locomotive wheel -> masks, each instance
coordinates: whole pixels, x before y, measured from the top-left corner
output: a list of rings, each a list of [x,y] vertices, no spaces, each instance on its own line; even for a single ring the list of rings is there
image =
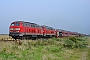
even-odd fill
[[[23,37],[23,41],[24,40],[27,38]]]
[[[28,36],[26,36],[26,40],[28,40]]]
[[[17,37],[13,36],[11,37],[16,40],[17,40]]]
[[[35,36],[34,38],[30,38],[33,40],[36,40]]]
[[[22,40],[24,40],[24,38],[22,37],[19,38]]]

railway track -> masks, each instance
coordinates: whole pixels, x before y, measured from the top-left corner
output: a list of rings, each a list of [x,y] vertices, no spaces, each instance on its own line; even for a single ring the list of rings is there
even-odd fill
[[[5,38],[0,39],[0,43],[1,41],[7,42],[7,41],[18,41],[18,40],[15,40],[15,39],[9,39],[7,38],[5,39]],[[19,41],[20,41],[20,40]]]
[[[0,40],[1,41],[7,42],[8,41],[16,41],[14,40]]]
[[[22,39],[24,40],[18,39],[17,40],[10,38],[2,38],[1,37],[0,42],[3,41],[5,42],[10,41],[14,41],[12,42],[16,41],[14,42],[18,41],[22,41],[27,40],[27,41],[32,40],[39,40],[37,39]],[[49,38],[44,38],[44,40],[47,40]],[[42,41],[42,38],[41,39]]]

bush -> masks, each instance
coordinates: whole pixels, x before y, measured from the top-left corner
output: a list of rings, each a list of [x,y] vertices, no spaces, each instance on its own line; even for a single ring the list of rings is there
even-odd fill
[[[69,36],[69,40],[73,41],[75,43],[74,47],[76,48],[80,48],[85,47],[88,43],[87,44],[87,39],[86,38],[84,39],[85,38],[71,36],[70,38]]]
[[[70,36],[69,39],[70,40],[76,43],[77,42],[77,38],[74,36]]]
[[[65,39],[64,46],[64,47],[71,48],[75,47],[74,46],[74,42],[71,40],[67,39],[66,41]]]

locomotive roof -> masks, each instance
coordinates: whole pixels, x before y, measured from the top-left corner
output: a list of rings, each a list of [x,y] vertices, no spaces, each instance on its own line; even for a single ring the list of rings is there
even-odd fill
[[[16,22],[25,22],[23,21],[13,21]]]
[[[17,22],[28,23],[29,24],[41,26],[38,24],[29,22],[21,21],[15,21],[11,23]]]
[[[41,26],[38,24],[29,22],[25,22],[23,23],[28,23],[34,25],[36,25]]]
[[[53,29],[55,28],[44,25],[41,25],[41,27],[46,27],[48,29],[52,29],[55,30]]]
[[[47,27],[54,28],[49,26],[44,25],[40,25],[43,27]]]

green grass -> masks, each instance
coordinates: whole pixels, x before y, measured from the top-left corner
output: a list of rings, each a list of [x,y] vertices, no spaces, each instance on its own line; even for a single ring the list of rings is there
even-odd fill
[[[75,42],[74,42],[67,38],[51,38],[53,39],[43,40],[24,40],[16,42],[0,42],[0,60],[79,60],[83,57],[83,53],[87,51],[87,47],[78,47],[80,48],[73,47],[73,48],[67,46],[70,45],[71,46],[73,45],[74,46]],[[82,40],[84,41],[79,41],[80,43],[83,42],[84,44],[85,39],[87,42],[87,38],[81,37],[76,39]],[[90,56],[90,54],[88,54],[88,56]],[[90,53],[90,50],[88,50],[89,52]],[[72,36],[71,39],[73,39]],[[68,45],[66,46],[63,45]],[[89,59],[89,57],[87,58]]]
[[[90,49],[89,47],[88,52],[87,60],[90,60]]]
[[[87,51],[88,51],[87,60],[90,60],[90,38],[89,36],[88,41],[89,47]]]

